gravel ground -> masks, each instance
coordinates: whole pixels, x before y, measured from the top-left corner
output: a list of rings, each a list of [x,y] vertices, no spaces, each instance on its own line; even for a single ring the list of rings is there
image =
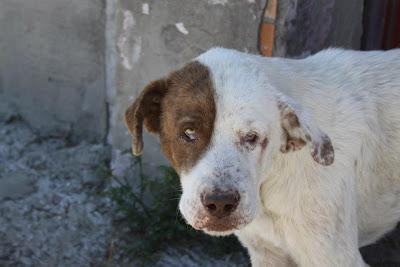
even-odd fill
[[[98,167],[108,162],[111,154],[109,147],[99,144],[90,144],[84,143],[72,145],[62,138],[40,138],[23,122],[19,120],[7,123],[0,121],[0,266],[136,266],[140,266],[135,260],[124,254],[123,248],[132,237],[114,212],[114,207],[108,198],[101,194],[110,185],[98,177]],[[189,250],[184,248],[171,248],[162,253],[157,266],[246,266],[246,259],[234,259],[229,255],[217,260],[208,258],[198,246]],[[125,156],[121,156],[114,162],[115,172],[124,171],[127,165]]]
[[[22,121],[0,125],[0,265],[13,266],[77,266],[98,265],[104,261],[112,227],[111,203],[105,198],[97,194],[96,190],[100,182],[96,175],[97,166],[105,161],[109,154],[108,148],[102,145],[92,145],[83,143],[75,146],[68,146],[63,139],[52,138],[44,139],[38,138]]]
[[[127,233],[127,229],[116,223],[118,217],[113,211],[113,205],[108,198],[99,193],[110,185],[98,177],[98,166],[108,162],[111,154],[109,147],[99,144],[90,144],[84,143],[72,145],[62,138],[40,138],[23,122],[19,120],[7,123],[0,121],[0,266],[141,266],[125,254],[122,248],[131,237]],[[189,248],[171,248],[163,252],[156,266],[248,266],[248,260],[234,255],[227,255],[220,259],[211,259],[203,252],[201,247],[191,247]],[[400,228],[377,244],[362,249],[364,257],[372,266],[400,266]],[[119,162],[113,162],[117,172],[126,165],[126,156],[121,156]]]

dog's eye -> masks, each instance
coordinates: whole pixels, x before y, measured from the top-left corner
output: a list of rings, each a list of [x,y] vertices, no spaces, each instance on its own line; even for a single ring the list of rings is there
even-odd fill
[[[244,142],[250,144],[250,145],[254,145],[258,140],[258,136],[257,133],[253,132],[250,132],[246,134],[243,139],[244,139]]]
[[[195,130],[191,128],[188,128],[184,130],[184,134],[183,137],[185,140],[185,141],[189,142],[193,142],[197,140],[198,138],[197,134]]]

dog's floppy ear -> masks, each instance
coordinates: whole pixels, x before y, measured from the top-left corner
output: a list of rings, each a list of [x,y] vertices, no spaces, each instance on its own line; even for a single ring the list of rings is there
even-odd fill
[[[141,155],[143,148],[142,131],[144,123],[147,130],[152,133],[158,133],[160,129],[161,102],[167,91],[168,86],[166,79],[159,79],[148,84],[136,99],[128,108],[125,113],[125,123],[132,137],[132,153],[135,155]]]
[[[284,97],[279,97],[278,102],[278,107],[280,112],[281,124],[283,130],[282,133],[282,144],[280,149],[282,153],[286,153],[300,149],[307,145],[311,148],[311,155],[316,162],[325,166],[331,165],[334,161],[334,150],[330,139],[327,135],[314,125],[311,119],[307,118],[305,113],[298,108],[295,108],[294,104],[289,103],[288,99]]]

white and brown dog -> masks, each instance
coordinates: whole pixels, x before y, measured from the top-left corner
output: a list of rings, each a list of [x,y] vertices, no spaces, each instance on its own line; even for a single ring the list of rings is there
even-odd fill
[[[400,218],[400,50],[381,52],[360,52],[330,49],[301,60],[262,57],[216,47],[201,55],[176,72],[149,84],[125,113],[126,123],[133,138],[133,153],[140,154],[142,150],[142,129],[143,123],[148,131],[159,135],[163,151],[180,176],[183,193],[178,207],[189,224],[212,235],[225,235],[234,233],[248,250],[253,266],[365,266],[358,248],[373,242],[395,227]]]

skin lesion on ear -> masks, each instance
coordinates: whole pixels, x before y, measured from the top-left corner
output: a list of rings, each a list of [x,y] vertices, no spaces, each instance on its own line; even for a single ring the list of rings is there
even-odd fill
[[[132,153],[135,155],[141,155],[143,148],[143,124],[150,133],[158,133],[160,128],[160,123],[161,105],[162,99],[166,93],[168,87],[166,79],[160,79],[155,81],[154,81],[147,85],[137,99],[126,109],[124,120],[129,132],[132,136]]]
[[[280,149],[282,153],[286,153],[296,151],[301,149],[305,146],[307,142],[303,133],[303,130],[296,114],[289,106],[284,104],[285,103],[280,103],[278,106],[281,112],[281,124],[283,132],[282,133],[282,138],[283,142]]]
[[[280,112],[282,131],[282,144],[279,150],[283,153],[286,153],[296,151],[302,149],[306,144],[310,144],[311,148],[311,157],[318,163],[325,166],[331,165],[334,161],[334,150],[330,138],[319,129],[316,128],[310,131],[311,127],[309,124],[303,125],[304,120],[299,119],[298,114],[289,104],[279,100],[278,103],[278,108]]]
[[[334,161],[334,149],[330,139],[327,135],[323,135],[325,136],[322,136],[322,142],[318,143],[314,143],[312,149],[311,154],[314,160],[322,165],[327,166],[331,165]]]
[[[303,139],[299,138],[290,137],[287,133],[287,132],[284,128],[284,131],[285,133],[283,138],[286,139],[286,143],[285,141],[281,146],[280,150],[282,153],[286,153],[296,151],[302,149],[306,144],[306,143]]]

